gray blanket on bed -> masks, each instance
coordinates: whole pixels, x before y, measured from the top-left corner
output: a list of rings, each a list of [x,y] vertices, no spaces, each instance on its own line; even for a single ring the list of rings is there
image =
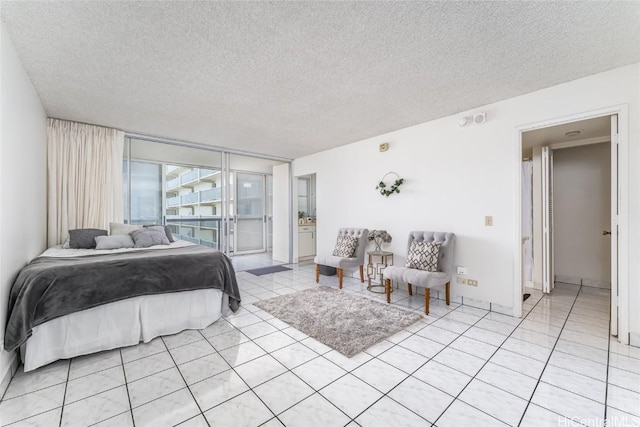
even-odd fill
[[[11,351],[17,348],[30,336],[33,327],[52,319],[97,306],[137,296],[212,288],[221,290],[229,296],[229,306],[233,312],[239,308],[240,295],[233,267],[230,260],[221,252],[207,247],[195,245],[179,248],[76,257],[38,257],[21,270],[12,287],[9,300],[9,313],[4,340],[4,349]]]

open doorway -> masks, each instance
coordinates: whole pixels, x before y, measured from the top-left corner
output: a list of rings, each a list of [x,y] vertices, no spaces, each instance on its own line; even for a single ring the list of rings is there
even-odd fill
[[[608,115],[525,131],[521,133],[522,151],[521,197],[522,255],[522,294],[526,297],[528,288],[552,293],[556,283],[562,283],[604,289],[603,298],[609,298],[611,306],[611,333],[617,336],[617,289],[618,280],[617,267],[618,244],[617,239],[618,191],[617,115]]]
[[[316,225],[317,221],[316,210],[316,174],[312,174],[296,177],[297,185],[297,212],[298,216],[297,239],[297,259],[299,262],[313,259],[316,253]]]

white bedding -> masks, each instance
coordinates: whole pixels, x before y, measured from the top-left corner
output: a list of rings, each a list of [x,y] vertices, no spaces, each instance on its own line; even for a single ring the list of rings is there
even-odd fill
[[[65,359],[101,351],[137,344],[141,341],[148,342],[157,336],[173,334],[188,329],[203,329],[228,312],[228,296],[218,289],[197,290],[136,297],[111,303],[63,316],[34,327],[28,340],[21,346],[20,351],[25,371],[30,371],[59,359]],[[55,246],[46,250],[41,256],[46,257],[63,257],[128,252],[151,249],[158,250],[191,246],[190,242],[178,240],[169,245],[161,245],[148,248],[128,248],[113,250],[75,249],[64,249],[60,246]]]
[[[147,248],[125,248],[110,250],[82,249],[77,249],[63,248],[62,245],[52,246],[40,255],[42,257],[70,257],[119,253],[132,252],[146,250],[161,250],[184,247],[194,245],[193,243],[183,240],[177,240],[168,245],[158,245]]]

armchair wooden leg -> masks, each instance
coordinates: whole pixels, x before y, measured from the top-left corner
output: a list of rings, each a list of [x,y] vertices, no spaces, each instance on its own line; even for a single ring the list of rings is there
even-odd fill
[[[387,303],[390,303],[391,283],[391,280],[389,279],[385,279],[385,288]]]
[[[413,294],[412,288],[412,284],[410,283],[407,284],[408,288],[408,292],[411,297]]]
[[[430,294],[430,290],[429,288],[425,288],[425,314],[428,315],[429,313]]]
[[[446,304],[449,305],[450,305],[450,282],[447,282],[445,286],[446,300]]]
[[[319,283],[320,269],[320,265],[318,264],[316,264],[316,283]]]
[[[361,283],[364,283],[364,266],[362,265],[360,265],[359,268]]]
[[[343,279],[343,269],[339,268],[337,270],[339,281],[339,288],[342,289]]]

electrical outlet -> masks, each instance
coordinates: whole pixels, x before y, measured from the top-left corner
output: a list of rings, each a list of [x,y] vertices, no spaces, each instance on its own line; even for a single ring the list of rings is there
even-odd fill
[[[491,216],[485,216],[485,226],[493,226],[493,217]]]
[[[463,266],[457,266],[457,274],[460,275],[466,275],[467,273],[467,267]]]
[[[467,283],[469,286],[473,286],[477,287],[478,285],[478,281],[473,279],[469,279],[468,278]]]
[[[461,277],[457,277],[456,282],[458,284],[466,285],[467,283],[467,279]]]

